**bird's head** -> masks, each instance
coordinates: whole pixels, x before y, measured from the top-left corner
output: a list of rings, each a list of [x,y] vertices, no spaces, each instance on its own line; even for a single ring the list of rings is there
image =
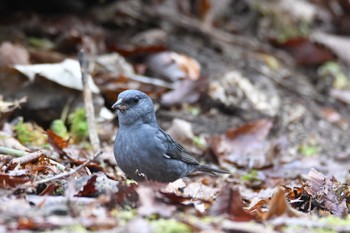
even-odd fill
[[[136,90],[128,90],[121,92],[118,96],[118,100],[111,107],[118,110],[118,117],[120,126],[126,125],[130,125],[138,123],[152,123],[156,122],[153,103],[150,97],[144,93],[140,91]]]

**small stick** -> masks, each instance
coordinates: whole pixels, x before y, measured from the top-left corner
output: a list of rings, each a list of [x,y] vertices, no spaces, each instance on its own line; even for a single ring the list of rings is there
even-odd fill
[[[39,157],[41,157],[39,156],[46,153],[42,150],[37,151],[29,153],[20,150],[4,147],[0,146],[0,154],[5,154],[17,157],[19,157],[14,159],[10,162],[13,163],[20,164],[27,163]],[[55,164],[59,170],[63,171],[65,170],[65,166],[49,158],[50,163]]]
[[[66,177],[71,175],[77,172],[82,168],[84,167],[89,163],[94,160],[100,155],[102,154],[102,152],[101,150],[95,154],[92,158],[87,160],[83,163],[77,167],[68,172],[59,174],[55,176],[40,180],[33,183],[34,186],[54,180]]]
[[[100,151],[100,143],[97,132],[96,127],[94,109],[91,91],[89,87],[89,80],[87,80],[91,77],[87,74],[87,70],[86,66],[87,66],[85,57],[84,52],[83,50],[80,50],[78,56],[79,61],[81,70],[83,89],[84,103],[86,111],[86,116],[88,125],[89,133],[89,138],[94,152]]]
[[[0,146],[0,154],[4,154],[13,156],[17,157],[21,157],[27,155],[28,153],[24,151],[19,150],[5,147]]]
[[[141,82],[147,84],[151,84],[153,85],[162,87],[170,89],[175,89],[174,85],[168,82],[158,79],[152,78],[145,76],[134,74],[133,75],[129,75],[128,78],[135,81]]]
[[[26,164],[34,160],[35,160],[41,156],[45,154],[43,150],[39,150],[34,152],[28,153],[27,153],[23,156],[18,158],[12,159],[11,162],[13,164]]]

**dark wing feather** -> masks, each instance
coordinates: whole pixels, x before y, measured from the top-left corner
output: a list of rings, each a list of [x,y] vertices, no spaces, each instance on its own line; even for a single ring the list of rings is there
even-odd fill
[[[162,136],[162,141],[163,141],[167,149],[165,155],[166,157],[170,157],[170,159],[176,159],[190,164],[199,165],[199,163],[196,159],[192,157],[191,153],[186,150],[183,146],[175,141],[174,140],[173,138],[161,129],[159,129],[160,133],[161,138]]]

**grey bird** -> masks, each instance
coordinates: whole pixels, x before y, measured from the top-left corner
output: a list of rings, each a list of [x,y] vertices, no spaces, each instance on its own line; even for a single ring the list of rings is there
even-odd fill
[[[163,131],[158,125],[152,100],[149,96],[142,92],[137,90],[127,90],[119,94],[118,99],[112,106],[113,109],[118,109],[117,113],[119,122],[119,127],[114,145],[114,154],[118,165],[126,176],[136,181],[141,181],[146,180],[164,182],[172,182],[178,179],[186,176],[196,171],[201,171],[213,173],[228,173],[228,172],[205,165],[201,165],[184,147],[172,139],[172,137]]]

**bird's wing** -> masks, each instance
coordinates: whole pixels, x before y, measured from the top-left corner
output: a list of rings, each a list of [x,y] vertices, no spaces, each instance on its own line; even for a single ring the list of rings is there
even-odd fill
[[[186,163],[197,165],[200,163],[196,160],[196,159],[192,157],[191,153],[186,150],[182,145],[178,143],[169,135],[161,129],[159,129],[158,136],[165,145],[166,147],[166,151],[164,155],[167,158],[180,160]]]

